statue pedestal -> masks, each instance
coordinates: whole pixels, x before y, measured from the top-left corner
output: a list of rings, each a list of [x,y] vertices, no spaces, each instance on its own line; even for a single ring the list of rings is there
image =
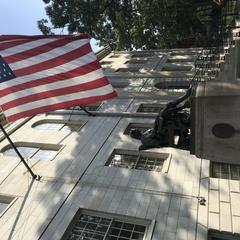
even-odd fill
[[[211,81],[213,82],[200,83],[197,87],[195,97],[192,98],[191,109],[191,146],[190,152],[198,157],[211,160],[217,162],[223,162],[236,164],[240,164],[240,82],[234,81],[229,81],[225,82],[219,81]]]

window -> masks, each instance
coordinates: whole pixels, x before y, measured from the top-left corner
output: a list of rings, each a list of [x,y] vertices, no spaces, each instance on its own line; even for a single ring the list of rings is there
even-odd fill
[[[149,129],[153,128],[153,124],[147,123],[130,123],[127,127],[124,132],[125,135],[129,135],[131,130],[133,129],[137,129],[144,132],[145,131]]]
[[[240,165],[231,164],[223,163],[212,162],[211,165],[211,177],[215,178],[219,178],[233,180],[240,180]]]
[[[177,56],[169,57],[167,61],[167,63],[189,63],[189,64],[194,62],[195,58],[193,55],[193,57],[189,56],[185,56],[183,55],[181,56]]]
[[[161,153],[146,152],[142,152],[130,150],[115,149],[111,155],[109,160],[107,161],[106,165],[110,167],[116,167],[132,169],[151,171],[161,172],[163,170],[163,166],[165,162],[169,157],[169,154]]]
[[[153,52],[138,52],[140,53],[136,53],[131,56],[133,58],[140,58],[149,57],[153,57],[156,56],[154,57],[158,56]]]
[[[139,108],[138,108],[137,112],[153,113],[159,113],[161,109],[163,109],[164,106],[159,104],[140,104]]]
[[[94,104],[96,105],[92,105],[84,106],[84,108],[88,111],[97,111],[101,105],[102,104]],[[78,110],[83,111],[81,108],[77,108]]]
[[[118,54],[114,54],[110,56],[108,57],[110,58],[118,58],[122,55]]]
[[[93,104],[92,105],[82,106],[88,111],[97,111],[102,104]],[[77,106],[75,107],[68,108],[71,110],[83,111],[81,107]]]
[[[121,68],[117,71],[126,72],[124,71],[129,72],[127,71],[132,72],[137,72],[141,70],[149,67],[148,64],[148,59],[131,59],[125,62],[126,66],[126,69],[130,69],[128,71],[123,68]]]
[[[5,195],[0,194],[0,217],[2,213],[3,215],[3,213],[14,201],[15,199],[16,198],[11,196]]]
[[[119,215],[107,214],[97,212],[80,210],[76,215],[63,237],[62,240],[80,240],[78,239],[94,240],[141,240],[145,239],[148,240],[151,238],[154,222],[134,218],[128,218]]]
[[[186,80],[182,81],[165,81],[157,82],[155,85],[156,88],[161,89],[173,90],[177,90],[181,89],[184,90],[188,89],[190,85],[190,81],[189,80]]]
[[[113,61],[101,61],[100,64],[103,65],[109,65],[113,63]]]
[[[162,68],[162,71],[191,71],[193,67],[191,66],[177,66],[174,65],[170,66],[166,66]]]
[[[147,64],[148,62],[148,60],[146,59],[132,59],[127,61],[126,60],[125,64]]]
[[[111,83],[114,88],[124,88],[129,86],[129,83],[125,82],[113,82]]]
[[[114,72],[140,72],[138,71],[142,68],[138,67],[129,67],[127,68],[119,68]]]
[[[23,146],[23,144],[16,143],[15,145],[16,145],[18,150],[23,157],[27,159],[42,160],[52,160],[56,155],[62,146],[60,145],[56,145],[50,144],[52,145],[47,148],[42,146],[37,146],[38,144],[30,144],[30,146]],[[17,155],[15,151],[12,147],[8,146],[6,148],[2,150],[3,155],[11,157],[17,157]],[[45,144],[40,144],[38,145],[43,145]]]
[[[240,239],[240,235],[238,234],[233,234],[229,232],[220,231],[222,232],[215,230],[210,230],[208,233],[208,240],[236,240]]]
[[[84,123],[83,122],[75,121],[69,121],[54,119],[45,119],[35,122],[32,126],[33,128],[41,130],[58,131],[65,131],[63,132],[69,133],[73,131],[78,131],[81,126],[83,126]]]

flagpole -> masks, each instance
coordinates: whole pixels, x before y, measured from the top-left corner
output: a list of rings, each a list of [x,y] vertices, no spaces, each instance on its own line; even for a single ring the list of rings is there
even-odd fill
[[[20,153],[17,148],[14,144],[5,130],[2,125],[3,124],[0,124],[0,128],[11,145],[22,162],[30,173],[33,179],[36,180],[40,180],[40,176],[33,173],[33,172],[26,162],[23,157]]]

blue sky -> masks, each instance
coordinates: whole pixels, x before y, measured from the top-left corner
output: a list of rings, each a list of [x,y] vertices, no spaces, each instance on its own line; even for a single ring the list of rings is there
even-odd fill
[[[39,20],[46,17],[44,7],[44,3],[40,0],[0,0],[0,34],[26,34],[28,35],[41,34],[37,27],[37,20]]]
[[[41,33],[37,26],[37,20],[39,20],[46,17],[45,10],[44,11],[45,5],[42,0],[0,0],[0,34],[9,34],[32,35],[42,34]],[[99,49],[95,45],[96,41],[93,40],[91,45],[95,51]]]

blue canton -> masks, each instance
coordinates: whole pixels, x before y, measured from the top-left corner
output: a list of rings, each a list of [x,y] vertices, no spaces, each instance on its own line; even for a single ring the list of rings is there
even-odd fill
[[[0,57],[0,82],[2,82],[10,80],[16,77],[11,69],[1,56]]]

